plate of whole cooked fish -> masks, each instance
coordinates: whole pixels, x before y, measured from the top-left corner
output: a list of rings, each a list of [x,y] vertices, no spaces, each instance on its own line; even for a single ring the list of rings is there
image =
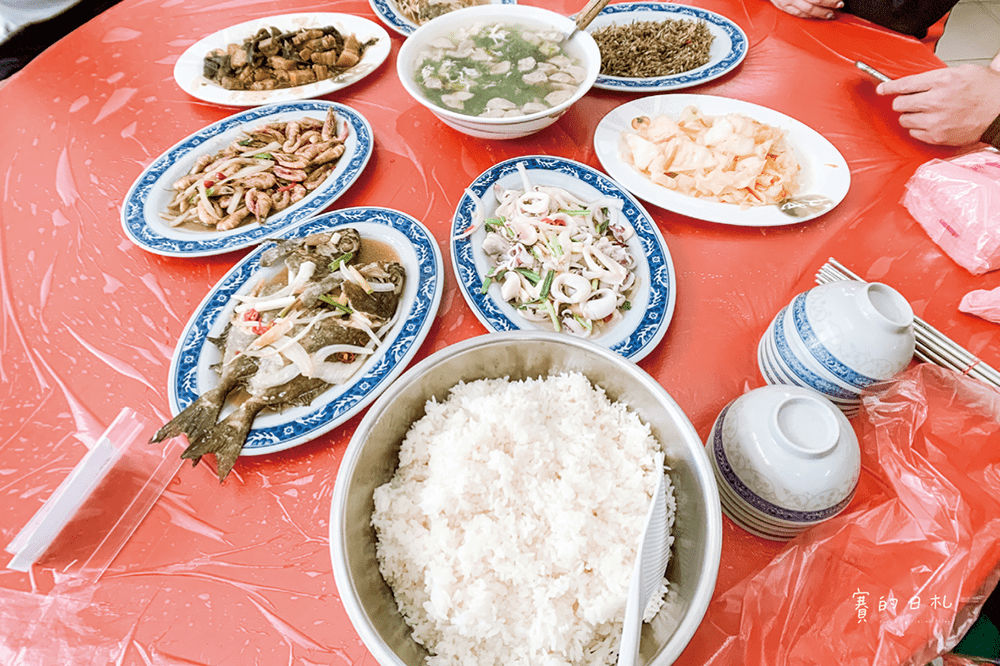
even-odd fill
[[[359,81],[377,69],[389,55],[391,45],[388,33],[376,23],[362,17],[338,13],[298,13],[256,19],[226,28],[201,39],[187,49],[174,64],[174,79],[183,90],[198,99],[217,104],[246,107],[319,97],[341,89]]]
[[[251,109],[222,120],[192,134],[159,156],[142,172],[127,192],[122,208],[122,223],[127,236],[143,249],[160,255],[190,257],[213,255],[249,247],[313,217],[342,195],[361,174],[373,152],[372,127],[360,113],[342,104],[318,100],[307,100]]]
[[[218,477],[222,482],[240,455],[258,455],[280,451],[310,441],[343,423],[374,400],[403,371],[424,340],[436,314],[443,290],[442,259],[435,239],[421,223],[406,214],[385,208],[361,207],[335,211],[313,219],[253,251],[220,280],[200,304],[183,331],[172,358],[168,389],[173,419],[156,432],[155,442],[185,433],[190,444],[181,456],[196,462],[207,453],[216,456]]]
[[[516,0],[369,0],[369,4],[378,17],[388,26],[401,35],[405,37],[412,33],[421,25],[446,13],[467,7],[488,4],[516,4]]]
[[[637,362],[659,344],[670,324],[676,299],[676,280],[671,256],[654,221],[640,203],[616,182],[587,165],[558,157],[538,155],[513,158],[492,166],[472,182],[460,200],[453,219],[451,249],[453,267],[462,293],[479,320],[491,331],[548,330],[585,338]]]

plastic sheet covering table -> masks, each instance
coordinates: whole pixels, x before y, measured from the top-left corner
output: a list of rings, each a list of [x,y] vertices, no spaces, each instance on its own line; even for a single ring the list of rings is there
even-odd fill
[[[0,88],[0,510],[0,541],[10,542],[125,405],[155,421],[168,418],[166,380],[172,349],[185,322],[208,290],[246,251],[199,259],[157,257],[131,244],[118,218],[124,193],[146,164],[182,138],[237,111],[186,96],[172,80],[173,63],[188,46],[211,32],[254,18],[298,11],[337,11],[376,19],[367,1],[206,2],[202,0],[125,0],[55,45]],[[739,24],[749,37],[749,54],[735,72],[686,92],[720,95],[764,105],[796,118],[826,136],[845,155],[854,180],[843,204],[817,220],[781,228],[745,228],[701,222],[650,206],[675,262],[678,294],[674,317],[663,343],[639,364],[669,391],[704,437],[721,407],[744,391],[763,384],[755,363],[755,346],[773,315],[797,293],[813,286],[813,273],[832,255],[869,280],[885,281],[908,298],[917,314],[996,367],[1000,364],[1000,327],[956,309],[965,292],[1000,286],[1000,272],[974,278],[940,251],[900,204],[905,182],[922,162],[957,153],[911,141],[869,79],[851,64],[858,58],[893,77],[942,66],[925,45],[848,17],[813,23],[782,14],[765,0],[698,0]],[[219,486],[210,465],[184,466],[96,586],[82,585],[51,570],[0,571],[0,663],[20,666],[179,664],[372,664],[337,597],[326,536],[330,497],[342,453],[360,416],[327,435],[286,452],[240,459],[227,483]],[[827,568],[808,558],[822,540],[813,536],[789,546],[757,539],[725,520],[722,563],[713,604],[679,663],[832,663],[895,663],[929,658],[953,645],[996,582],[996,549],[983,551],[987,492],[1000,490],[1000,448],[991,418],[963,422],[964,407],[936,389],[946,414],[933,434],[958,449],[965,436],[986,437],[973,459],[950,463],[937,443],[913,454],[883,455],[868,436],[878,429],[906,434],[870,420],[881,411],[866,408],[855,422],[867,451],[861,490],[845,515],[876,521],[881,539],[831,554]],[[494,163],[523,154],[556,154],[598,167],[592,136],[600,117],[636,95],[594,90],[550,128],[527,139],[496,143],[458,135],[406,96],[396,76],[394,59],[402,39],[394,35],[390,57],[375,74],[328,97],[360,111],[375,128],[375,150],[367,169],[334,207],[378,204],[422,219],[445,249],[455,204],[470,180]],[[938,531],[899,533],[929,523],[869,514],[884,500],[910,507],[892,475],[912,468],[950,493]],[[439,315],[417,358],[483,331],[449,273]],[[876,611],[890,588],[901,606],[923,593],[925,614],[891,623]],[[810,612],[830,612],[828,624],[808,617],[818,649],[805,653],[796,631]],[[775,575],[795,570],[824,577],[824,585]],[[959,571],[950,588],[933,589],[934,574]],[[866,624],[860,628],[855,591],[868,594]],[[577,4],[560,0],[546,5],[569,14]],[[944,549],[922,546],[928,539],[962,545]],[[811,567],[789,569],[789,558],[803,558]],[[961,378],[942,380],[960,394]]]

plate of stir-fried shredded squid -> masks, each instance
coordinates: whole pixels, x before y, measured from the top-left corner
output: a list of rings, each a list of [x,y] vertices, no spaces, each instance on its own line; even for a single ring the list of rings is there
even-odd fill
[[[139,176],[127,192],[122,209],[122,223],[128,238],[148,251],[165,256],[209,256],[248,247],[313,217],[342,195],[365,168],[373,149],[373,132],[366,118],[345,105],[319,100],[309,100],[259,107],[236,114],[196,132],[157,157]]]
[[[370,6],[382,22],[399,34],[405,37],[412,33],[421,25],[445,13],[470,6],[489,4],[516,4],[516,0],[370,0]]]
[[[678,4],[651,2],[627,2],[607,5],[586,29],[596,40],[602,54],[602,69],[594,85],[598,88],[630,92],[652,92],[682,89],[702,84],[720,77],[734,70],[746,56],[749,43],[744,31],[733,21],[716,13],[696,7]]]
[[[241,389],[238,384],[229,394],[222,412],[210,419],[209,427],[239,418],[242,409],[259,393],[253,383],[262,378],[265,363],[279,365],[268,371],[271,385],[318,376],[327,384],[288,404],[258,412],[242,445],[234,448],[229,467],[237,455],[257,455],[275,452],[307,442],[341,424],[374,400],[404,369],[416,353],[435,318],[443,288],[443,264],[436,240],[418,220],[396,210],[374,207],[358,207],[339,210],[319,216],[286,233],[276,242],[265,242],[236,265],[213,287],[192,315],[177,343],[169,371],[168,388],[171,411],[176,416],[219,385],[226,370],[224,358],[239,327],[248,327],[248,334],[259,335],[252,344],[238,347],[248,354],[253,347],[258,368]],[[337,289],[327,289],[342,274],[367,275],[369,293],[377,295],[391,280],[376,284],[365,267],[373,262],[398,264],[402,269],[402,288],[386,321],[376,327],[369,312],[357,324],[353,321],[361,312],[353,299],[355,313],[330,299]],[[300,240],[307,245],[326,242],[328,235],[352,229],[360,238],[358,251],[334,255],[333,264],[304,271],[305,261],[290,261],[285,253]],[[340,338],[319,343],[329,355],[326,363],[292,353],[297,347],[311,348],[307,341],[321,324],[304,325],[317,307],[325,317],[341,316],[337,326],[360,329],[359,340],[345,344]],[[288,270],[285,282],[305,285],[293,294],[301,303],[289,306],[281,298],[285,292],[260,292],[261,285],[277,283]],[[305,307],[302,302],[312,286],[318,287],[314,306]],[[334,364],[346,366],[339,379],[324,374]],[[295,312],[304,313],[286,330],[278,330],[284,321],[291,321]],[[185,457],[195,459],[202,454],[220,452],[208,447]],[[214,435],[190,436],[189,441],[210,441]],[[368,347],[366,351],[354,350],[351,345]],[[347,352],[352,359],[337,358]],[[307,258],[313,260],[311,246]]]
[[[800,223],[822,215],[840,203],[849,191],[851,176],[846,160],[831,142],[804,123],[769,108],[739,100],[713,96],[678,93],[640,98],[615,108],[600,121],[594,135],[595,151],[604,169],[636,197],[668,210],[698,219],[737,226],[776,226]],[[779,207],[796,201],[820,197],[828,204],[788,215]]]
[[[551,330],[591,340],[637,362],[659,344],[669,324],[675,303],[676,285],[672,260],[657,227],[642,205],[616,182],[588,166],[558,157],[525,155],[492,166],[468,186],[453,217],[451,245],[453,265],[461,291],[479,320],[491,331],[527,329]]]
[[[202,38],[186,50],[175,63],[174,78],[181,89],[199,99],[220,105],[246,107],[319,97],[341,89],[359,81],[377,69],[389,55],[391,45],[388,33],[376,23],[362,17],[337,13],[300,13],[259,18],[229,27]],[[226,58],[223,69],[228,70],[225,77],[218,72],[219,56]],[[334,42],[336,47],[316,46],[320,42]],[[245,85],[236,85],[239,78],[246,79]],[[351,44],[344,54],[345,41]],[[320,36],[309,31],[324,32]]]

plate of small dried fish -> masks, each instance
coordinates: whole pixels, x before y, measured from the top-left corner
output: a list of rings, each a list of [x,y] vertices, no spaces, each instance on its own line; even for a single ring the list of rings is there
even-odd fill
[[[360,113],[344,105],[320,100],[305,100],[254,108],[221,120],[189,136],[155,159],[140,175],[126,194],[121,215],[125,232],[138,246],[159,255],[192,257],[213,255],[248,247],[315,216],[344,193],[363,171],[374,149],[371,125]]]
[[[586,29],[597,42],[602,54],[602,67],[594,87],[603,89],[633,92],[648,92],[674,90],[698,85],[723,76],[737,67],[747,55],[748,39],[742,29],[730,19],[705,9],[680,4],[649,2],[628,2],[607,5]]]
[[[677,93],[642,97],[614,108],[599,122],[594,135],[595,152],[605,171],[637,197],[660,207],[689,217],[728,225],[766,227],[803,223],[824,214],[844,200],[851,183],[850,169],[842,154],[829,140],[804,123],[772,109],[748,102],[718,96]],[[824,203],[788,213],[789,203],[814,201]]]
[[[415,31],[420,25],[446,13],[459,9],[472,6],[490,4],[516,4],[516,0],[369,0],[371,7],[382,22],[399,34],[405,37]]]
[[[376,23],[362,17],[337,13],[298,13],[260,18],[226,28],[201,39],[187,49],[175,63],[174,78],[183,91],[201,100],[222,105],[247,107],[323,96],[359,81],[377,69],[387,58],[391,46],[388,33]]]
[[[479,320],[493,332],[524,329],[553,330],[590,340],[637,362],[661,341],[671,320],[676,297],[676,281],[671,256],[654,221],[642,205],[616,182],[588,166],[565,158],[538,155],[514,158],[491,167],[471,183],[460,200],[453,219],[451,245],[452,262],[460,289]]]
[[[190,444],[181,456],[196,463],[203,455],[214,454],[221,482],[240,456],[272,453],[308,442],[341,424],[373,401],[403,370],[416,353],[436,316],[443,288],[442,258],[435,239],[420,222],[401,212],[373,206],[337,210],[313,219],[254,250],[225,275],[198,306],[182,333],[171,361],[168,389],[173,419],[156,432],[154,442],[184,433]]]

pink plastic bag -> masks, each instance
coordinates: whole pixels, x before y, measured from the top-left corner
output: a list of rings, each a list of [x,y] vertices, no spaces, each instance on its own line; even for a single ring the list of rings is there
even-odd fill
[[[901,666],[923,666],[953,648],[974,622],[1000,574],[1000,392],[975,380],[930,364],[920,364],[907,371],[884,392],[865,398],[858,426],[866,491],[843,513],[793,539],[763,567],[716,596],[705,617],[704,625],[686,653],[707,666]],[[960,658],[949,658],[947,664],[966,664]]]
[[[975,315],[996,323],[1000,323],[1000,287],[992,290],[976,290],[965,295],[962,300],[959,306],[960,311]]]
[[[976,275],[1000,268],[1000,154],[991,150],[980,150],[947,160],[933,160],[920,166],[908,182],[902,202],[935,243],[957,263]]]

